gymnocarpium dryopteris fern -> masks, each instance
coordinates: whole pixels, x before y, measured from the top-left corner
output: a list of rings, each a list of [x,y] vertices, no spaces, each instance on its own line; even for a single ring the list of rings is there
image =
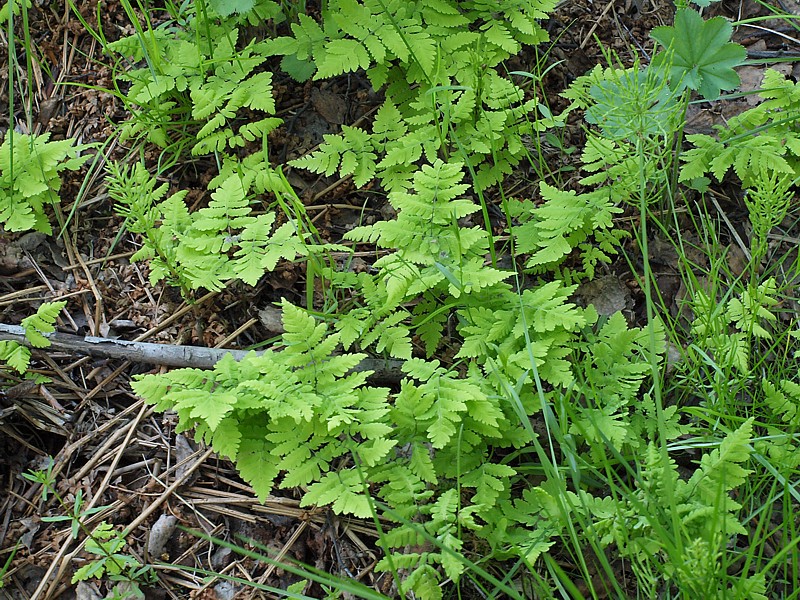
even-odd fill
[[[477,372],[464,378],[441,367],[436,361],[409,360],[403,369],[407,376],[393,400],[388,389],[365,385],[369,372],[350,372],[366,355],[335,353],[341,337],[300,309],[283,302],[284,334],[280,345],[259,355],[252,353],[240,362],[225,357],[212,371],[181,369],[166,374],[139,376],[131,387],[159,410],[173,409],[178,413],[180,430],[194,428],[197,436],[221,454],[235,460],[239,471],[263,500],[275,488],[307,487],[302,505],[330,505],[335,512],[367,517],[372,513],[366,486],[377,486],[377,496],[397,518],[409,520],[422,516],[423,526],[452,549],[460,547],[453,519],[474,525],[474,517],[490,506],[500,492],[510,487],[511,468],[491,462],[490,443],[503,444],[504,431],[510,428],[496,396],[487,395]],[[457,577],[460,568],[443,553],[432,551],[406,559],[405,565],[432,571],[431,563],[443,563],[448,574]],[[440,493],[436,486],[453,489],[447,482],[462,476],[461,487],[473,491],[471,502],[463,501],[456,514],[452,514],[452,494]],[[386,544],[404,546],[410,537],[419,537],[411,525],[402,525]]]
[[[84,152],[90,147],[85,145],[74,146],[74,140],[49,141],[50,133],[31,136],[8,130],[0,147],[0,228],[9,231],[24,231],[32,229],[51,235],[52,228],[44,211],[46,205],[60,201],[58,191],[61,186],[60,172],[66,170],[77,170],[90,156]],[[78,156],[83,151],[84,156]]]
[[[295,37],[278,38],[267,43],[270,51],[285,55],[284,66],[290,73],[315,73],[316,80],[364,69],[375,90],[385,89],[386,101],[376,115],[371,134],[360,128],[344,126],[341,134],[327,135],[321,149],[291,163],[318,173],[352,175],[358,187],[377,176],[386,190],[407,187],[420,160],[433,164],[435,157],[447,160],[454,154],[476,170],[475,186],[482,189],[501,181],[526,154],[522,137],[558,124],[535,99],[526,99],[524,90],[494,70],[501,62],[520,51],[522,45],[535,45],[548,40],[538,21],[554,8],[553,0],[520,0],[501,2],[439,0],[431,2],[333,0],[325,5],[321,25],[303,14],[292,28]]]
[[[410,359],[412,350],[410,336],[412,329],[430,357],[442,341],[444,324],[455,315],[456,330],[463,342],[455,358],[476,360],[500,394],[509,379],[514,384],[530,375],[531,357],[535,357],[541,378],[549,384],[566,387],[576,378],[569,361],[576,336],[598,319],[593,310],[580,309],[569,301],[576,288],[554,280],[517,293],[505,281],[512,273],[485,265],[489,252],[487,232],[481,227],[467,227],[462,220],[480,209],[471,199],[463,196],[469,186],[463,182],[463,166],[436,161],[416,173],[410,190],[390,192],[389,200],[396,211],[396,219],[356,228],[345,237],[391,251],[373,264],[378,273],[329,273],[334,285],[359,290],[363,303],[337,318],[336,325],[346,349],[357,341],[363,349],[372,346],[397,358]],[[536,239],[534,225],[542,232],[531,246],[542,253],[558,239],[563,241],[560,252],[539,261],[551,267],[578,246],[588,255],[592,250],[590,236],[603,240],[602,250],[613,252],[618,237],[612,228],[611,216],[618,210],[598,191],[595,204],[586,203],[582,197],[566,193],[541,206],[527,205],[529,223],[514,231],[516,237],[527,236]],[[540,405],[531,386],[524,386],[520,392],[529,408]],[[619,332],[627,329],[622,319],[613,321]]]
[[[22,319],[21,324],[28,342],[35,348],[45,348],[51,345],[46,335],[55,331],[55,323],[61,311],[67,305],[66,301],[43,303],[34,314]],[[29,349],[16,341],[0,340],[0,359],[21,374],[26,373],[31,357],[31,353]]]
[[[776,324],[778,319],[771,309],[778,304],[776,280],[771,278],[757,286],[753,285],[723,303],[703,290],[696,290],[689,305],[695,316],[691,325],[693,343],[689,348],[690,355],[696,356],[696,360],[700,360],[700,356],[694,353],[701,353],[709,355],[716,366],[714,379],[720,378],[720,384],[727,380],[725,374],[735,371],[742,375],[750,374],[753,354],[757,349],[758,341],[770,341],[772,337],[771,329]]]
[[[521,447],[531,442],[504,396],[475,361],[461,373],[443,367],[438,361],[407,360],[403,368],[405,375],[396,394],[366,384],[367,373],[349,372],[365,355],[335,353],[341,334],[331,333],[304,311],[283,302],[285,332],[282,343],[261,355],[253,353],[239,363],[226,358],[211,371],[183,369],[166,374],[141,376],[133,385],[135,391],[161,410],[175,409],[182,429],[195,428],[196,435],[236,462],[241,473],[263,499],[276,486],[283,488],[306,487],[302,505],[329,505],[338,512],[363,516],[371,514],[367,488],[398,524],[382,540],[388,552],[395,548],[394,566],[408,570],[408,583],[419,598],[439,598],[437,564],[450,578],[457,579],[465,566],[445,549],[460,551],[468,538],[463,532],[487,539],[499,551],[508,551],[508,539],[525,540],[513,551],[534,559],[563,530],[556,510],[535,504],[552,496],[537,491],[516,499],[513,483],[517,475],[513,467],[493,459],[509,446]],[[526,313],[534,339],[548,339],[543,332],[558,327],[543,316],[548,307],[530,306]],[[632,397],[632,379],[642,374],[627,373],[629,388],[617,392]],[[551,513],[547,527],[530,512]],[[637,350],[633,342],[608,361]],[[578,352],[579,334],[568,339]],[[603,391],[614,391],[608,377]],[[537,410],[528,403],[530,415]],[[379,568],[389,568],[387,560]]]
[[[382,462],[398,441],[389,436],[392,430],[385,420],[390,408],[387,400],[388,390],[364,386],[368,372],[347,373],[366,356],[362,354],[333,355],[338,343],[338,334],[328,335],[324,324],[318,324],[306,312],[283,302],[283,347],[280,351],[270,350],[258,355],[254,352],[239,362],[226,357],[211,371],[180,369],[164,375],[147,375],[132,383],[133,389],[160,410],[175,409],[179,415],[181,430],[195,428],[197,438],[205,441],[221,454],[235,460],[239,470],[261,499],[266,498],[276,484],[283,489],[310,485],[304,505],[313,504],[324,491],[336,493],[319,503],[332,505],[337,512],[368,516],[371,511],[352,461],[358,460],[366,469]]]
[[[476,347],[482,356],[466,362],[461,371],[446,368],[438,362],[410,358],[403,366],[404,377],[396,393],[366,385],[365,373],[349,372],[365,354],[337,354],[341,333],[331,333],[304,311],[284,302],[284,341],[261,355],[253,353],[239,363],[226,359],[209,372],[191,369],[141,377],[133,385],[136,392],[161,410],[175,409],[182,429],[196,428],[197,436],[234,461],[261,498],[275,487],[307,486],[302,504],[330,505],[335,511],[363,516],[371,512],[367,488],[398,524],[382,539],[387,551],[396,550],[392,564],[407,571],[407,582],[420,599],[440,599],[438,565],[452,579],[458,579],[465,565],[445,549],[460,551],[471,535],[488,540],[497,552],[511,552],[534,560],[564,529],[552,490],[515,495],[516,469],[497,460],[505,448],[526,446],[531,440],[508,399],[507,388],[519,382],[525,418],[539,411],[525,359],[533,353],[544,382],[555,389],[563,389],[579,374],[565,357],[571,352],[586,363],[587,372],[615,366],[612,378],[601,372],[586,377],[599,395],[617,395],[611,407],[617,411],[629,410],[643,372],[633,365],[645,334],[637,330],[628,336],[621,318],[599,331],[597,352],[585,354],[581,329],[594,321],[595,315],[565,302],[571,290],[554,283],[526,297],[524,311],[515,310],[514,293],[503,294],[500,285],[481,291],[480,304],[492,307],[491,296],[502,296],[507,312],[496,311],[489,327],[499,338]],[[596,442],[580,428],[574,434],[579,444]],[[622,451],[631,447],[635,430],[620,442]],[[474,319],[474,306],[461,310],[462,319]],[[497,365],[512,372],[513,378],[498,372]],[[522,540],[509,550],[509,541]],[[526,337],[534,346],[526,349]]]
[[[122,129],[124,137],[143,137],[163,148],[173,148],[177,155],[182,147],[191,144],[192,154],[199,155],[243,147],[249,142],[262,140],[282,123],[281,119],[271,116],[275,110],[272,86],[272,73],[257,70],[268,56],[264,43],[252,41],[240,48],[238,44],[239,31],[236,18],[222,19],[206,6],[203,18],[198,17],[191,2],[182,14],[177,16],[180,26],[171,21],[143,33],[121,39],[108,45],[110,50],[136,62],[147,60],[147,66],[122,73],[116,78],[130,83],[129,89],[122,96],[133,116]],[[273,2],[260,2],[256,6],[265,19],[280,14],[280,6]],[[251,117],[237,124],[237,117]]]
[[[367,345],[374,341],[373,327],[382,327],[378,342],[397,358],[411,358],[411,344],[400,342],[409,335],[408,329],[398,330],[399,320],[411,316],[403,306],[413,299],[416,305],[412,310],[418,335],[425,344],[427,354],[431,355],[441,340],[446,313],[430,316],[435,307],[446,298],[462,303],[467,296],[499,283],[510,274],[483,264],[488,251],[488,236],[482,227],[461,227],[459,220],[481,209],[473,201],[462,196],[469,186],[463,182],[463,165],[456,163],[449,164],[437,159],[430,165],[425,165],[415,173],[411,189],[391,191],[388,198],[397,213],[396,219],[356,228],[346,235],[347,239],[374,244],[393,251],[375,262],[376,276],[361,273],[356,282],[364,291],[365,306],[351,311],[339,320],[337,327],[341,332],[346,346],[357,340]],[[395,333],[385,332],[386,321],[391,323]],[[388,343],[386,335],[397,335]]]
[[[650,441],[639,451],[645,459],[630,488],[604,497],[595,497],[583,489],[577,492],[565,489],[562,482],[550,479],[535,487],[524,489],[519,497],[511,499],[503,495],[491,513],[485,516],[489,524],[480,532],[492,545],[497,556],[523,556],[531,563],[551,548],[565,530],[580,522],[591,528],[603,547],[612,546],[628,560],[642,592],[654,598],[668,585],[677,585],[681,591],[694,597],[727,597],[764,599],[755,593],[764,576],[732,577],[733,589],[726,582],[722,555],[732,535],[747,535],[739,514],[741,507],[732,496],[747,478],[753,419],[749,419],[739,429],[728,434],[717,448],[703,455],[696,468],[688,478],[681,477],[673,459],[664,454],[659,444]],[[673,520],[669,506],[674,503],[677,509],[677,520]],[[587,463],[586,467],[589,471],[595,463]]]
[[[764,414],[762,422],[766,424],[766,437],[754,443],[756,451],[767,457],[774,464],[778,464],[788,470],[796,470],[800,464],[800,443],[798,443],[798,433],[800,433],[800,382],[796,380],[782,379],[777,383],[773,383],[766,379],[762,380],[761,385],[763,396],[761,410]],[[779,424],[778,426],[771,425],[772,423]]]
[[[680,173],[680,181],[694,182],[695,187],[707,187],[706,175],[711,174],[719,182],[732,167],[745,188],[754,189],[763,173],[776,173],[793,179],[800,176],[800,136],[795,128],[800,111],[800,84],[791,82],[775,70],[769,69],[765,71],[760,96],[765,99],[757,106],[729,119],[724,126],[715,126],[716,137],[702,134],[687,135],[687,139],[694,147],[682,153],[683,166]]]
[[[738,581],[734,590],[727,585],[721,556],[732,535],[748,535],[740,520],[739,511],[742,507],[730,494],[744,483],[750,471],[746,466],[752,452],[750,444],[753,422],[752,417],[726,436],[717,448],[703,455],[697,468],[688,479],[681,478],[676,464],[655,444],[648,445],[642,470],[638,474],[631,494],[610,495],[602,499],[583,494],[583,500],[593,518],[595,531],[604,546],[614,544],[622,555],[631,559],[631,565],[641,584],[650,584],[653,593],[662,588],[664,581],[652,581],[656,573],[660,573],[679,586],[680,590],[695,597],[764,598],[758,595],[734,593],[739,589],[746,589],[758,579],[744,578]],[[679,521],[677,531],[673,526],[673,517],[664,501],[666,493],[673,495],[670,500],[677,508]],[[681,539],[667,546],[662,541],[669,538],[658,531],[667,531]],[[664,563],[661,568],[647,567],[652,562]]]
[[[258,153],[241,160],[227,158],[219,175],[210,182],[211,195],[207,206],[191,213],[184,200],[187,192],[181,191],[165,198],[169,184],[157,185],[144,166],[138,162],[133,168],[124,168],[110,162],[107,182],[109,194],[117,203],[116,210],[126,217],[126,225],[131,231],[142,235],[143,247],[133,255],[132,260],[150,260],[150,283],[154,284],[163,279],[169,284],[179,286],[185,295],[198,288],[222,290],[226,281],[237,278],[253,286],[265,271],[272,271],[280,259],[294,260],[306,256],[318,247],[306,241],[307,235],[299,231],[296,220],[291,219],[277,226],[275,210],[254,214],[253,205],[259,196],[269,193],[287,199],[295,193],[282,176],[262,161]]]
[[[526,256],[525,265],[533,274],[554,273],[565,282],[574,282],[593,278],[598,264],[611,262],[611,256],[615,255],[620,242],[627,233],[613,225],[613,216],[622,212],[612,186],[578,194],[574,191],[562,190],[543,182],[540,185],[540,194],[544,202],[538,206],[529,200],[509,202],[509,212],[518,224],[512,227],[517,252]],[[568,258],[577,253],[579,264],[575,266],[565,264]]]

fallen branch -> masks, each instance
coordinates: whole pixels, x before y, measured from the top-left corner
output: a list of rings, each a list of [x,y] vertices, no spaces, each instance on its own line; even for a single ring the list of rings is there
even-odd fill
[[[245,357],[250,351],[229,349],[148,343],[89,336],[84,337],[63,333],[55,332],[45,335],[51,343],[50,348],[37,350],[55,350],[74,355],[82,355],[100,358],[122,359],[134,362],[176,367],[190,367],[204,369],[210,369],[228,353],[237,361]],[[386,382],[399,382],[402,377],[401,367],[403,361],[367,358],[352,370],[357,371],[371,370],[375,372],[371,379]],[[31,344],[25,336],[23,327],[0,323],[0,340],[13,341],[30,348]]]

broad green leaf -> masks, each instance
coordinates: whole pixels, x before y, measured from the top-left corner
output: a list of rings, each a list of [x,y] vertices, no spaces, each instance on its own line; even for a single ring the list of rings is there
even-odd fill
[[[732,31],[732,24],[722,17],[716,17],[706,21],[695,11],[688,9],[679,9],[676,14],[673,26],[664,26],[653,29],[650,36],[663,46],[664,50],[653,58],[652,65],[656,67],[669,66],[672,86],[679,90],[687,87],[697,91],[708,101],[719,97],[721,90],[730,90],[739,86],[740,80],[733,67],[741,65],[746,58],[746,49],[740,45],[730,42]]]

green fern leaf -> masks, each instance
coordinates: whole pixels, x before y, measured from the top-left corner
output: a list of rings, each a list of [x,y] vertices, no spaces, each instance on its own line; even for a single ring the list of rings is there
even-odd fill
[[[338,39],[330,42],[325,45],[324,53],[317,63],[318,70],[313,79],[320,79],[334,77],[346,73],[369,68],[372,61],[371,57],[365,46],[361,42],[350,39]]]
[[[327,331],[327,326],[323,323],[318,323],[306,312],[283,299],[282,306],[284,331],[282,338],[286,346],[287,357],[292,354],[296,355],[311,351],[321,342]]]
[[[269,117],[259,120],[243,124],[238,130],[239,134],[244,140],[253,141],[263,138],[276,129],[283,123],[282,119],[274,117]]]
[[[766,380],[762,380],[762,389],[765,395],[765,402],[772,412],[776,415],[780,415],[782,421],[794,426],[800,425],[800,391],[800,385],[796,382],[788,380],[780,380],[779,387]]]
[[[405,580],[405,584],[409,586],[419,600],[442,600],[443,596],[441,587],[439,585],[439,576],[435,569],[430,565],[426,564],[422,564],[412,571],[410,575]],[[419,557],[410,557],[414,559],[414,563],[419,561]]]
[[[461,481],[463,487],[472,488],[476,490],[471,500],[476,505],[488,508],[496,505],[500,496],[510,488],[510,478],[516,476],[516,471],[509,466],[496,463],[486,463],[464,475]]]
[[[66,305],[66,301],[44,303],[39,307],[34,315],[22,319],[21,324],[25,331],[25,335],[31,345],[37,348],[44,348],[50,346],[50,341],[42,334],[48,334],[55,331],[54,324],[60,313]]]
[[[385,143],[402,139],[407,133],[408,129],[399,110],[391,100],[387,99],[378,111],[373,122],[372,127],[373,134],[372,139],[376,149],[380,151],[384,150]]]
[[[5,341],[0,341],[0,361],[6,362],[10,366],[16,370],[20,374],[25,373],[30,362],[31,354],[30,350],[24,346],[12,341]]]
[[[421,480],[427,483],[436,484],[437,480],[436,471],[431,457],[431,453],[427,446],[419,442],[413,442],[411,449],[411,456],[409,462],[409,467],[414,474]]]
[[[490,44],[497,46],[510,55],[518,53],[520,46],[512,34],[504,23],[498,21],[494,21],[488,25],[484,33],[486,41]]]
[[[573,331],[586,325],[586,318],[573,303],[566,302],[568,298],[573,294],[577,286],[564,287],[561,281],[553,281],[533,290],[524,290],[523,295],[523,303],[525,307],[525,319],[518,319],[514,331],[515,335],[522,336],[526,326],[539,333],[551,332],[559,329]]]
[[[175,409],[179,411],[185,408],[190,407],[189,417],[193,418],[202,419],[211,430],[215,430],[224,417],[232,411],[237,401],[237,397],[233,393],[214,392],[199,390],[186,390],[173,394]]]
[[[396,447],[397,441],[395,440],[376,438],[368,442],[360,444],[357,449],[357,454],[366,466],[373,467],[377,465],[387,457],[392,448]]]
[[[329,176],[338,171],[342,177],[353,173],[355,185],[362,186],[374,177],[376,156],[372,150],[368,134],[355,127],[342,126],[343,135],[324,134],[324,143],[320,149],[310,154],[290,162],[292,166],[308,169],[313,172]]]
[[[580,413],[580,417],[576,419],[570,427],[570,433],[580,436],[590,442],[603,446],[610,444],[617,452],[621,451],[631,432],[630,425],[618,410],[620,408],[618,404],[605,400],[609,403],[601,409],[584,408]]]
[[[239,420],[234,417],[226,417],[220,421],[213,432],[212,436],[211,445],[218,454],[232,460],[236,460],[241,442],[242,436],[239,425]]]
[[[276,462],[265,459],[270,456],[271,448],[265,439],[254,436],[246,435],[247,432],[243,431],[243,435],[236,458],[236,467],[242,476],[253,488],[260,502],[264,502],[272,491],[275,479],[280,474]]]
[[[704,515],[721,512],[722,523],[717,523],[716,527],[722,526],[726,534],[746,534],[746,530],[734,517],[733,512],[741,506],[728,495],[730,491],[743,484],[752,471],[742,466],[749,458],[751,453],[750,442],[753,423],[753,418],[749,418],[736,430],[728,434],[717,449],[703,456],[700,462],[700,467],[687,482],[682,482],[676,491],[679,497],[694,501],[697,507],[684,517],[684,522],[695,521],[703,528],[715,526],[713,520],[703,519]],[[710,534],[720,531],[717,527]],[[701,508],[708,507],[708,511]]]
[[[265,271],[273,271],[280,259],[294,260],[298,256],[305,255],[308,250],[299,236],[295,224],[291,222],[284,223],[270,236],[269,231],[274,220],[274,214],[259,215],[258,220],[248,225],[242,232],[238,241],[239,249],[234,254],[235,259],[233,267],[237,276],[250,285],[255,285]]]
[[[331,505],[336,514],[349,514],[361,518],[370,518],[373,513],[369,500],[364,494],[364,485],[359,474],[356,470],[346,470],[348,471],[332,472],[327,474],[317,483],[311,486],[301,501],[301,506],[324,505]]]

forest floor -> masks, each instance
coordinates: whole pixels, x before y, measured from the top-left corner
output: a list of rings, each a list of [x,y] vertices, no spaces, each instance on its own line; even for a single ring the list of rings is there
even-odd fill
[[[236,543],[246,539],[266,546],[280,562],[287,556],[330,573],[352,576],[382,592],[392,593],[391,579],[372,570],[379,557],[374,522],[339,518],[330,511],[301,509],[296,495],[285,491],[259,503],[231,464],[175,430],[175,417],[157,413],[130,392],[131,375],[152,371],[153,366],[130,360],[86,355],[69,348],[36,352],[32,370],[51,379],[39,386],[0,369],[0,567],[10,558],[0,599],[55,598],[93,600],[107,596],[109,581],[70,584],[71,576],[87,559],[79,543],[71,535],[69,520],[46,522],[43,518],[67,515],[52,496],[42,501],[40,486],[21,475],[50,466],[60,496],[71,501],[81,492],[84,525],[89,528],[104,520],[130,530],[128,552],[143,563],[156,559],[176,567],[159,569],[157,582],[145,588],[147,598],[215,599],[272,596],[182,568],[208,569],[244,580],[285,588],[296,577],[282,568],[245,557],[190,533],[190,529]],[[287,262],[252,287],[241,285],[202,295],[188,305],[173,288],[148,285],[146,265],[127,260],[138,247],[135,235],[120,232],[123,219],[115,213],[101,176],[86,177],[88,165],[81,172],[65,172],[57,221],[66,225],[60,235],[0,233],[0,323],[17,324],[43,301],[70,300],[58,327],[61,333],[173,345],[246,348],[273,338],[279,330],[271,307],[282,298],[303,304],[305,275],[301,266]],[[123,105],[103,88],[113,87],[113,74],[100,47],[63,0],[33,4],[29,14],[32,71],[15,70],[14,98],[8,98],[9,62],[0,58],[0,135],[12,126],[23,132],[50,133],[53,139],[76,138],[82,143],[102,142],[104,158],[124,160],[132,149],[117,140],[117,125],[127,118]],[[509,71],[536,71],[537,60],[551,67],[544,82],[550,107],[557,114],[567,104],[558,94],[596,64],[605,64],[609,50],[629,65],[637,56],[646,63],[653,45],[648,31],[670,21],[673,6],[665,0],[576,0],[563,3],[545,23],[553,42],[546,54],[517,56],[506,65]],[[323,137],[370,114],[380,101],[364,78],[353,74],[329,82],[298,84],[275,68],[278,114],[289,125],[270,140],[272,155],[281,163],[309,152]],[[365,198],[348,179],[325,178],[289,168],[287,175],[324,239],[335,242],[358,220],[365,202],[372,220],[391,213],[381,197]],[[610,265],[611,285],[582,291],[585,302],[606,302],[625,309],[634,323],[642,316],[641,293],[626,264]],[[113,1],[83,0],[75,7],[90,25],[99,17],[109,41],[134,32],[121,6]],[[713,125],[751,106],[747,98],[692,105],[686,132],[709,132]],[[735,237],[745,213],[740,191],[717,196],[722,217],[733,229],[722,234],[732,263],[743,256]],[[733,38],[755,55],[798,48],[776,31],[740,28]],[[168,182],[199,197],[205,188],[212,164],[199,159],[174,172],[181,179]],[[659,286],[668,303],[681,292],[677,265],[667,253],[659,257]],[[712,13],[739,19],[766,13],[758,3],[747,0],[715,4]],[[507,184],[506,194],[526,198],[536,183],[523,165]],[[752,66],[739,69],[744,85],[756,89],[764,68]],[[581,146],[582,130],[577,122],[566,129],[564,147]],[[577,157],[552,150],[550,168],[568,168]],[[799,67],[786,62],[777,67],[800,81]],[[4,27],[0,43],[10,44]],[[144,154],[153,163],[158,155]]]

